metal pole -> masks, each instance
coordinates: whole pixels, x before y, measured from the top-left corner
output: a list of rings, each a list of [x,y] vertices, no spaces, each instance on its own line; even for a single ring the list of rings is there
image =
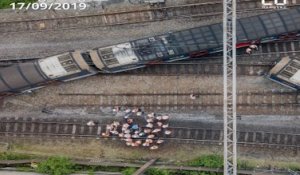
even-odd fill
[[[224,87],[223,85],[224,101],[224,162],[224,175],[237,175],[237,169],[236,140],[237,142],[236,135],[236,0],[223,0],[223,79]]]

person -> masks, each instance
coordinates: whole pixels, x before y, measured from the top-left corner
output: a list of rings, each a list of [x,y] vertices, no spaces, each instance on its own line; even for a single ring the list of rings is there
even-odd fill
[[[142,133],[139,133],[139,137],[144,137],[146,134],[144,132],[140,132]]]
[[[127,147],[128,146],[131,146],[132,142],[126,142]]]
[[[170,130],[166,130],[165,133],[166,135],[170,135],[171,133],[171,131]]]
[[[146,116],[150,119],[153,119],[154,117],[154,113],[151,113]]]
[[[251,55],[252,51],[252,49],[248,47],[246,50],[246,53],[249,55]]]
[[[154,134],[150,134],[150,136],[149,134],[147,138],[151,139],[155,137],[155,135]]]
[[[105,133],[102,133],[102,137],[109,137],[109,135],[106,131]]]
[[[146,142],[141,145],[145,147],[147,147],[151,145],[147,142]]]
[[[137,124],[133,124],[131,128],[132,130],[137,131],[139,128]]]
[[[194,94],[190,94],[190,99],[195,100],[198,96]]]
[[[131,110],[129,108],[125,110],[126,115],[127,114],[131,113]]]
[[[135,133],[135,134],[132,135],[132,138],[139,138],[139,135]]]
[[[140,140],[138,140],[135,142],[138,146],[142,144],[142,141]]]
[[[137,113],[139,110],[139,108],[134,108],[133,110],[132,108],[132,113]]]
[[[112,111],[116,113],[120,111],[120,108],[121,107],[117,106],[113,109],[114,110]]]
[[[155,118],[159,121],[162,120],[162,116],[158,116]]]
[[[142,112],[140,111],[139,111],[135,114],[139,117],[143,116],[142,115]]]
[[[91,126],[89,127],[94,126],[95,126],[95,122],[91,120],[87,123],[87,126]]]
[[[114,121],[113,124],[116,128],[117,127],[121,124],[117,121]]]
[[[146,120],[147,122],[148,123],[152,123],[154,121],[152,120],[154,119],[150,118]]]
[[[169,118],[169,116],[168,115],[164,115],[163,117],[162,115],[162,120],[168,120]]]
[[[120,133],[118,131],[114,130],[110,131],[110,133],[114,135],[118,135]]]
[[[163,124],[162,122],[157,122],[157,124],[160,128]]]
[[[129,125],[133,124],[133,119],[129,118],[128,117],[127,122]]]
[[[151,132],[151,129],[144,129],[144,133],[148,134],[149,133]]]
[[[253,49],[258,50],[258,46],[254,44],[252,44],[248,47],[251,49]]]
[[[162,128],[168,128],[169,126],[169,124],[164,124],[166,125],[162,125]]]
[[[122,138],[124,137],[124,133],[119,133],[119,137]]]
[[[154,150],[158,149],[158,146],[156,145],[154,145],[150,147],[150,150]]]
[[[160,144],[164,142],[164,140],[160,139],[159,139],[155,142],[158,144]]]
[[[157,128],[153,130],[152,133],[158,133],[162,130],[159,128]]]
[[[146,142],[150,144],[154,142],[153,141],[152,139],[146,139],[145,143]]]
[[[148,128],[153,128],[153,124],[151,123],[149,123],[145,126]]]

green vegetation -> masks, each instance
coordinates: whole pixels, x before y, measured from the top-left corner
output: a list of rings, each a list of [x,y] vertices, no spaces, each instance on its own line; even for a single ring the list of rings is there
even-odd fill
[[[63,157],[51,157],[46,160],[47,161],[42,161],[42,162],[38,164],[37,171],[37,172],[42,173],[53,175],[67,175],[73,172],[74,172],[74,165],[70,160],[70,159]]]
[[[147,170],[145,174],[148,175],[171,175],[171,171],[163,169],[162,169],[151,168]]]
[[[0,9],[11,8],[10,4],[13,3],[24,3],[28,4],[29,3],[35,2],[38,0],[0,0]]]
[[[252,163],[248,161],[244,160],[238,160],[237,164],[237,168],[239,169],[246,170],[254,170],[255,169],[255,165]]]
[[[192,171],[180,170],[178,171],[174,170],[170,170],[160,169],[152,168],[148,170],[144,173],[147,175],[220,175],[223,173],[214,173],[206,172]]]
[[[10,152],[4,152],[0,153],[0,160],[17,160],[32,159],[33,157],[31,155],[23,154],[14,153]]]
[[[130,167],[131,168],[127,168],[122,171],[122,174],[125,175],[131,175],[138,169],[134,168]]]
[[[223,157],[219,155],[214,154],[212,155],[204,155],[200,157],[189,162],[188,163],[189,166],[201,166],[211,168],[222,168],[223,166]]]
[[[28,164],[21,165],[17,165],[16,167],[18,171],[29,171],[42,173],[52,175],[66,175],[72,173],[77,173],[84,172],[93,175],[97,171],[120,172],[124,175],[132,175],[138,168],[126,167],[128,168],[122,167],[98,166],[76,165],[69,159],[65,157],[51,157],[46,160],[38,164],[37,168],[34,167]],[[223,157],[219,155],[214,154],[210,155],[203,155],[193,160],[183,163],[177,165],[199,167],[218,168],[222,169],[223,165]],[[223,173],[205,172],[192,171],[182,170],[171,170],[154,168],[150,168],[144,173],[147,175],[220,175]],[[41,158],[34,155],[21,154],[8,151],[0,153],[0,160],[20,160],[37,158]],[[249,160],[238,160],[238,169],[247,170],[254,170],[258,166],[258,162]],[[288,162],[287,163],[275,164],[271,166],[281,168],[286,170],[288,169],[296,171],[300,171],[300,167],[298,163]],[[264,168],[268,168],[265,165]],[[0,167],[5,167],[4,165]]]

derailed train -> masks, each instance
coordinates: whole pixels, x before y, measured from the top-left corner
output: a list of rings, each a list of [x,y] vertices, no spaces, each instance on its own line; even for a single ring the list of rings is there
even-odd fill
[[[0,94],[21,93],[42,87],[51,82],[64,82],[89,76],[101,73],[115,73],[135,69],[162,62],[173,62],[173,61],[199,57],[206,55],[222,52],[223,47],[222,44],[223,37],[222,28],[222,23],[218,23],[212,25],[204,26],[178,31],[168,33],[147,38],[138,39],[124,43],[94,49],[85,51],[76,50],[45,58],[30,62],[15,64],[5,68],[0,69]],[[300,36],[300,7],[292,9],[281,10],[271,13],[250,17],[238,19],[237,24],[237,48],[247,47],[252,43],[264,43],[296,38]]]

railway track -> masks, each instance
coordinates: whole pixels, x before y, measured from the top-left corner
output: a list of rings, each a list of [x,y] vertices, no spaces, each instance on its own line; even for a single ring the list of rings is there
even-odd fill
[[[79,138],[102,138],[100,133],[105,132],[105,124],[101,124],[91,127],[86,125],[87,120],[76,120],[72,119],[63,121],[60,119],[50,119],[18,118],[1,118],[0,129],[0,137],[29,137],[56,138],[60,137]],[[240,145],[249,145],[274,147],[293,148],[300,148],[300,134],[279,133],[275,133],[260,131],[246,132],[242,131],[238,131],[237,135],[238,141]],[[163,136],[163,140],[190,143],[216,144],[218,145],[222,144],[223,138],[223,130],[202,129],[198,128],[174,127],[170,127],[172,134],[168,136]],[[113,139],[117,139],[117,137],[110,137]]]
[[[189,62],[182,62],[165,64],[161,64],[144,68],[142,69],[138,69],[118,74],[119,75],[135,75],[139,76],[150,75],[154,75],[160,76],[158,75],[171,76],[175,76],[198,75],[204,74],[211,75],[221,75],[223,72],[223,63],[219,62],[210,62],[200,61],[202,62],[196,61],[194,61]],[[237,68],[237,73],[238,75],[242,75],[257,76],[266,74],[274,65],[274,62],[264,62],[266,63],[260,62],[262,63],[238,63]]]
[[[189,19],[194,18],[205,21],[219,19],[222,15],[222,5],[220,1],[213,2],[198,3],[182,5],[164,7],[150,8],[146,8],[137,10],[133,10],[113,12],[106,12],[97,14],[89,15],[82,15],[63,17],[30,20],[16,21],[8,21],[0,23],[0,30],[4,33],[28,31],[43,31],[80,28],[95,27],[114,26],[116,25],[133,24],[166,20],[177,18],[187,18]],[[254,14],[259,14],[268,12],[271,9],[262,9],[261,6],[260,1],[254,0],[240,0],[238,4],[239,13],[243,16]],[[293,1],[294,3],[289,4],[290,8],[299,5],[298,3]]]
[[[125,106],[134,107],[138,106],[148,110],[165,111],[182,111],[199,110],[203,112],[207,112],[218,115],[222,113],[223,105],[223,94],[217,91],[209,93],[191,92],[198,97],[194,100],[192,100],[189,93],[168,93],[146,94],[140,94],[134,93],[128,94],[89,94],[67,93],[60,93],[58,98],[60,99],[59,104],[55,104],[53,108],[66,106],[69,107],[85,107],[91,109],[92,113],[97,112],[98,107]],[[277,92],[265,91],[266,92],[239,93],[237,96],[237,109],[239,114],[260,115],[267,114],[297,115],[300,111],[300,95],[296,92],[287,92],[281,91]]]

